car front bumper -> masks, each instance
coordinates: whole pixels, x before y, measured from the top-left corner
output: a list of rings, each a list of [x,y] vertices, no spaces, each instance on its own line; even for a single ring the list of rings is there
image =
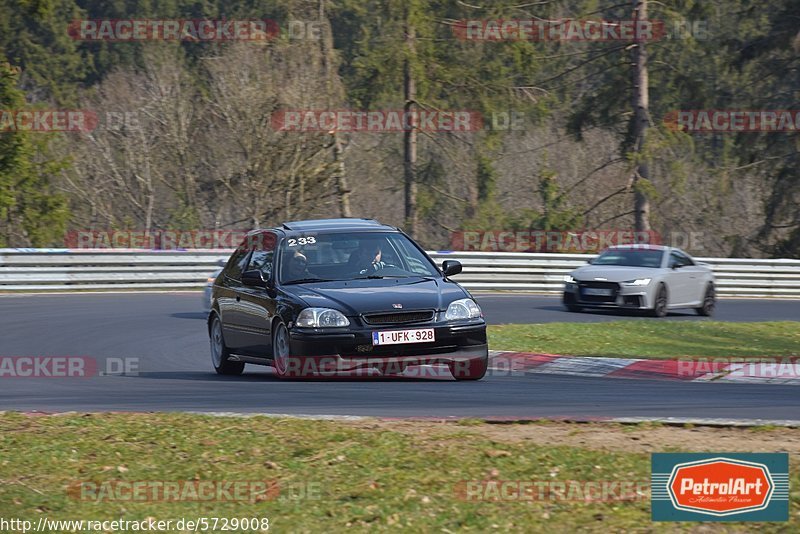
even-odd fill
[[[290,351],[295,364],[324,370],[329,367],[339,371],[364,368],[393,369],[400,371],[409,365],[455,364],[488,358],[488,349],[485,321],[480,323],[409,325],[386,327],[359,327],[324,331],[320,329],[294,328],[290,330]],[[434,328],[434,342],[373,346],[372,341],[372,332],[379,331],[425,329]]]
[[[613,283],[604,284],[604,288],[612,289],[613,293],[607,296],[591,295],[587,294],[587,287],[582,287],[577,283],[566,283],[564,289],[563,302],[582,307],[603,308],[620,308],[645,310],[653,308],[654,298],[651,289],[653,282],[646,286],[628,286],[623,284]]]

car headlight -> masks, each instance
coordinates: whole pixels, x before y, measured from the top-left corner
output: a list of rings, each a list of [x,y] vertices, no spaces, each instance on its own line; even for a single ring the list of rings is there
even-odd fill
[[[564,282],[567,283],[575,283],[575,280],[573,276],[568,274],[564,276]]]
[[[333,327],[344,327],[350,324],[349,320],[338,310],[326,308],[305,308],[300,313],[295,323],[299,327],[312,327],[316,328]]]
[[[467,298],[454,301],[447,308],[445,315],[445,320],[454,320],[476,318],[482,317],[482,312],[480,308],[472,299]]]
[[[638,279],[626,281],[624,283],[625,285],[636,286],[644,286],[648,285],[651,281],[651,278],[641,278],[643,279]]]

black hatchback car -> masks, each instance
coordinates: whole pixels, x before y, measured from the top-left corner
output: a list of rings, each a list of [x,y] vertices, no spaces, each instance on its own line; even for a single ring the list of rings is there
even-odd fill
[[[276,228],[250,232],[214,282],[208,323],[213,367],[219,374],[240,375],[246,363],[274,366],[277,376],[285,377],[365,374],[371,376],[400,374],[410,366],[446,363],[457,380],[478,380],[484,376],[488,365],[486,326],[481,310],[467,291],[449,277],[461,272],[461,263],[447,259],[439,269],[422,248],[400,230],[368,219],[334,219],[290,222]]]

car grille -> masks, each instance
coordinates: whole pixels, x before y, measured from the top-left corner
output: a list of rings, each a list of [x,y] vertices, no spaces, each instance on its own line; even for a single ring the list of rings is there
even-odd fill
[[[434,316],[434,311],[430,310],[426,311],[415,311],[399,312],[381,313],[367,314],[363,315],[364,323],[371,325],[380,325],[401,324],[418,323],[431,321]]]
[[[589,303],[613,303],[616,301],[619,290],[619,284],[614,282],[603,282],[592,281],[588,282],[579,282],[578,284],[580,299],[581,301]],[[611,290],[611,295],[587,295],[585,289],[602,289]]]

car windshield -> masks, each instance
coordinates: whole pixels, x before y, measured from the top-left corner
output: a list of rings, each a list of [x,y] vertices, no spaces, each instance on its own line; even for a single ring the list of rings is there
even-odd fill
[[[607,250],[591,263],[594,265],[630,266],[635,267],[660,268],[663,255],[663,250],[643,249],[615,249],[613,250]]]
[[[280,247],[280,281],[283,285],[318,281],[381,278],[398,278],[439,276],[438,271],[428,258],[401,232],[368,232],[340,233],[309,232],[284,239]]]

